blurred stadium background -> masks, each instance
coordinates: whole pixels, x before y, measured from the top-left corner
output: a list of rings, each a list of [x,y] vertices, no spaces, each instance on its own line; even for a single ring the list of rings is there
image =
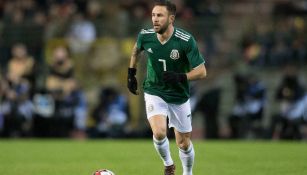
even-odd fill
[[[151,28],[151,1],[139,0],[0,0],[0,98],[0,129],[1,137],[25,137],[128,138],[151,137],[146,120],[142,95],[136,96],[129,94],[126,87],[127,68],[131,50],[138,32],[143,28]],[[195,36],[200,50],[205,57],[209,76],[203,81],[193,83],[191,88],[194,113],[193,118],[193,137],[201,139],[205,138],[276,139],[307,139],[306,123],[307,119],[307,98],[305,94],[307,79],[307,38],[306,33],[307,0],[173,0],[177,5],[177,15],[175,25],[185,29]],[[144,58],[138,71],[140,85],[145,72]]]

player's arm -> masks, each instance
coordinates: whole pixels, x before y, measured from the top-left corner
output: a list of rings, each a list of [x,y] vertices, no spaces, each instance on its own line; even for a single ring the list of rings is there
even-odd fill
[[[196,80],[205,78],[207,74],[206,68],[204,64],[200,64],[200,65],[192,69],[190,72],[186,73],[187,79],[188,80]]]
[[[163,73],[163,79],[165,82],[174,83],[190,81],[195,80],[202,79],[206,77],[206,69],[204,64],[200,64],[200,65],[190,71],[191,72],[185,73],[178,73],[171,71],[167,71]]]
[[[189,61],[193,69],[186,73],[187,79],[188,80],[196,80],[205,78],[207,73],[205,65],[205,61],[198,49],[197,44],[194,38],[192,37],[191,37],[187,45],[186,49],[186,53]]]
[[[137,46],[137,44],[135,44],[132,51],[130,62],[128,69],[128,72],[127,85],[130,92],[136,95],[138,95],[137,84],[136,73],[136,69],[140,53],[141,53],[141,51]]]
[[[140,53],[141,53],[141,50],[137,48],[137,44],[136,42],[133,48],[130,61],[129,68],[136,68],[137,66],[138,61]]]

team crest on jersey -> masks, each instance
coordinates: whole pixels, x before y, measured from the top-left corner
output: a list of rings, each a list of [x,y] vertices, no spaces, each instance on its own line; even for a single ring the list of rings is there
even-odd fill
[[[179,51],[175,49],[173,49],[170,54],[170,58],[174,60],[176,60],[180,58]]]

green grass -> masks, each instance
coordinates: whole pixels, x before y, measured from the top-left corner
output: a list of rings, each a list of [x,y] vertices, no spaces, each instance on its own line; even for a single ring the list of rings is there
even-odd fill
[[[107,168],[115,172],[116,175],[162,175],[162,164],[153,147],[151,140],[89,140],[85,141],[63,140],[0,140],[0,175],[90,175],[94,170],[102,168]],[[275,142],[253,141],[194,141],[196,153],[194,175],[303,175],[307,174],[307,144],[302,142]],[[180,160],[178,158],[178,151],[173,140],[171,144],[172,155],[177,165],[177,175],[181,174]]]

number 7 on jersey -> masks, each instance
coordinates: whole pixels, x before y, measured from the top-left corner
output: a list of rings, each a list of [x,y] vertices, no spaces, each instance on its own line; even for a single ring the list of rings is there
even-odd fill
[[[166,60],[162,59],[158,59],[158,61],[162,62],[163,66],[163,71],[166,71]]]

